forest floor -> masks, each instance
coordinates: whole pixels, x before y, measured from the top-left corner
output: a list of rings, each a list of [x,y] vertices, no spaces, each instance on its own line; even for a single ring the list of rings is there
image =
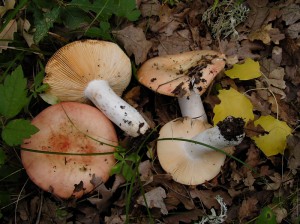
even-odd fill
[[[279,1],[248,0],[243,4],[250,10],[244,15],[246,19],[234,28],[224,25],[231,17],[223,17],[223,25],[228,28],[221,31],[222,25],[217,19],[228,9],[230,1],[218,11],[219,15],[215,19],[211,14],[209,19],[219,32],[214,32],[203,19],[203,15],[212,5],[214,1],[183,1],[170,4],[154,0],[141,0],[136,3],[141,14],[136,21],[121,20],[117,22],[111,33],[115,42],[119,44],[131,58],[135,71],[147,60],[154,57],[198,50],[213,50],[224,53],[227,58],[226,70],[232,68],[233,64],[242,63],[249,58],[258,62],[263,76],[252,80],[231,79],[222,72],[216,78],[208,90],[202,97],[209,122],[213,121],[214,113],[213,108],[221,102],[218,98],[218,90],[232,88],[246,95],[252,104],[255,118],[269,115],[286,123],[292,129],[292,134],[287,137],[284,153],[266,156],[248,135],[234,150],[233,156],[244,162],[247,166],[228,156],[219,174],[211,180],[196,186],[183,185],[174,181],[161,167],[156,154],[156,146],[159,128],[168,122],[181,116],[178,104],[175,98],[157,93],[138,83],[134,77],[123,95],[124,99],[141,112],[154,130],[151,134],[134,138],[130,137],[117,130],[121,146],[128,149],[131,154],[139,157],[138,163],[124,159],[133,171],[137,171],[128,182],[121,174],[111,176],[108,182],[99,186],[96,193],[87,195],[80,199],[63,200],[41,190],[28,179],[25,171],[21,170],[14,180],[2,180],[3,185],[9,187],[11,183],[15,187],[11,197],[15,201],[8,206],[1,204],[3,216],[0,223],[80,223],[84,224],[105,223],[111,224],[130,223],[299,223],[300,204],[299,181],[300,149],[300,0]],[[88,37],[68,33],[63,27],[54,25],[50,30],[52,42],[43,42],[39,49],[44,50],[48,47],[55,49],[75,39],[87,39]],[[35,115],[48,105],[40,99],[30,106],[30,113]],[[25,65],[36,64],[30,60],[40,57],[28,55],[24,60]],[[45,64],[51,54],[40,58]],[[10,161],[15,167],[18,162],[10,157]],[[30,73],[31,69],[23,67],[24,71]],[[242,12],[237,12],[238,18],[242,16]],[[143,199],[147,198],[147,207]]]

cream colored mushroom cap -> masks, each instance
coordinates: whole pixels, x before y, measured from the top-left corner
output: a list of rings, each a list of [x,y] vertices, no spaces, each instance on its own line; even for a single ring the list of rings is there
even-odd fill
[[[28,175],[33,182],[42,189],[62,198],[68,198],[72,196],[78,198],[87,193],[93,191],[95,187],[91,181],[96,182],[100,180],[104,182],[108,180],[111,168],[115,165],[115,159],[113,155],[115,148],[101,143],[105,143],[116,146],[118,139],[113,125],[98,109],[89,105],[75,102],[64,102],[48,107],[40,113],[32,120],[32,124],[37,127],[39,131],[24,141],[21,147],[27,149],[67,153],[79,153],[83,154],[90,153],[111,153],[106,155],[87,156],[48,154],[21,150],[21,157],[23,165]]]
[[[166,55],[152,58],[146,61],[137,72],[139,82],[156,92],[166,95],[181,97],[190,95],[192,90],[201,95],[204,93],[214,78],[225,66],[225,56],[218,52],[210,50],[200,50],[196,51],[192,51],[173,55]]]
[[[189,185],[196,185],[201,184],[214,178],[220,171],[221,167],[224,163],[226,156],[224,153],[218,152],[213,150],[209,152],[203,153],[199,156],[196,157],[191,155],[189,149],[185,147],[185,141],[175,140],[159,140],[157,143],[157,152],[159,161],[163,169],[172,176],[173,180],[182,184]],[[173,138],[190,139],[196,135],[211,127],[211,125],[203,121],[197,120],[186,117],[184,118],[179,118],[169,122],[162,127],[159,134],[160,134],[159,139],[166,138]]]
[[[117,44],[111,42],[96,40],[83,40],[81,41],[76,41],[68,44],[59,49],[49,60],[45,68],[46,77],[44,79],[44,83],[48,83],[50,87],[46,94],[57,97],[61,101],[71,101],[84,102],[88,100],[84,96],[84,91],[89,82],[96,79],[107,80],[111,88],[120,96],[128,85],[131,79],[131,63],[128,57]]]

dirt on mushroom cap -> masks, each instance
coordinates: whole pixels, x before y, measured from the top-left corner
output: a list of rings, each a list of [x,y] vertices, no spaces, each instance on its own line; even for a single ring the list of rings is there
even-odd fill
[[[213,79],[225,66],[225,57],[223,54],[210,50],[201,50],[195,51],[185,52],[181,54],[160,56],[151,59],[145,62],[138,71],[138,76],[139,82],[156,92],[166,95],[179,97],[188,96],[192,90],[199,94],[203,94]]]

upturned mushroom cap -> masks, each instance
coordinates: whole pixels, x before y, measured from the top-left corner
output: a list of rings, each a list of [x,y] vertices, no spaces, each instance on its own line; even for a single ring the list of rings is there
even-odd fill
[[[113,154],[114,148],[117,144],[117,136],[113,125],[97,108],[84,104],[72,102],[65,102],[48,107],[40,113],[32,120],[32,124],[38,128],[40,131],[24,141],[21,147],[27,149],[40,150],[44,151],[70,153],[79,153],[83,154],[90,153],[112,153],[105,155],[92,155],[88,156],[51,154],[26,151],[22,150],[21,155],[23,165],[28,175],[33,182],[42,189],[62,198],[68,198],[72,196],[78,198],[91,191],[95,188],[94,183],[100,180],[104,182],[108,180],[110,171],[115,162]]]
[[[95,40],[85,40],[81,41],[76,41],[68,44],[59,49],[49,60],[45,68],[46,78],[45,76],[44,83],[49,83],[50,89],[45,93],[55,96],[61,101],[67,101],[86,102],[87,100],[84,94],[85,88],[87,87],[88,83],[94,80],[107,80],[114,92],[120,96],[128,85],[131,79],[131,65],[130,60],[117,44],[110,42]]]
[[[192,51],[174,55],[166,55],[153,58],[145,62],[138,71],[137,75],[138,75],[139,82],[156,92],[166,95],[171,96],[181,97],[190,95],[192,90],[196,93],[203,94],[214,78],[225,66],[225,57],[223,54],[210,50],[199,50],[197,51]]]
[[[163,169],[172,176],[175,181],[186,185],[196,185],[201,184],[212,179],[221,171],[221,167],[224,163],[226,156],[225,154],[214,150],[207,150],[196,152],[185,146],[189,145],[185,141],[175,140],[159,140],[157,143],[157,150],[158,158]],[[173,120],[164,125],[161,129],[159,139],[168,138],[174,138],[189,139],[212,127],[206,122],[199,120],[186,117]],[[232,147],[228,147],[222,150],[230,150]]]

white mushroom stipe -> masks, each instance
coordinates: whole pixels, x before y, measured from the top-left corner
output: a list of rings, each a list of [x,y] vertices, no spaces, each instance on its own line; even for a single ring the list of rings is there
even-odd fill
[[[239,145],[242,141],[245,135],[244,133],[240,135],[236,136],[235,140],[230,141],[225,139],[223,135],[221,133],[219,126],[215,126],[200,133],[192,138],[191,140],[205,144],[218,149],[222,149],[230,146],[234,146]],[[203,145],[190,142],[184,142],[184,143],[190,152],[192,156],[201,156],[203,153],[212,151],[215,150],[211,148]]]
[[[207,116],[205,111],[204,108],[201,97],[193,91],[192,91],[190,96],[185,96],[177,99],[180,107],[181,113],[183,117],[188,117],[204,121],[207,121]]]
[[[84,92],[86,97],[93,102],[95,106],[99,108],[107,117],[121,129],[129,135],[135,137],[140,136],[138,135],[143,134],[148,130],[149,126],[145,120],[138,111],[126,102],[114,92],[106,80],[94,80],[89,83]]]

